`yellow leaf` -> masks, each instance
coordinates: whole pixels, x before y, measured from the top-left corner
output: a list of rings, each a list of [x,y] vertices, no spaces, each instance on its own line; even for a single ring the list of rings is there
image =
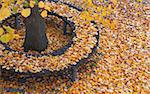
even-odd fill
[[[135,0],[138,2],[142,2],[144,0]]]
[[[139,4],[136,3],[135,6],[136,10],[139,6]]]
[[[23,9],[21,12],[21,15],[24,17],[28,17],[31,13],[31,9],[29,8],[25,8],[27,9]]]
[[[18,34],[14,34],[14,38],[17,39],[21,38],[20,37]]]
[[[104,16],[108,15],[107,14],[107,10],[106,7],[104,7],[101,15]]]
[[[100,3],[101,1],[101,3],[105,1],[103,0],[99,0]]]
[[[11,15],[11,12],[9,8],[0,8],[0,21],[3,20]]]
[[[110,15],[112,10],[112,8],[110,4],[107,9],[107,14]]]
[[[114,5],[116,6],[117,4],[117,0],[111,0]]]
[[[99,17],[99,22],[101,22],[102,24],[103,20],[102,17]]]
[[[89,17],[89,13],[87,11],[83,11],[80,15],[81,15],[81,18],[85,19],[83,18]]]
[[[47,3],[44,7],[44,9],[48,10],[49,11],[52,9],[50,7]]]
[[[117,20],[113,20],[110,25],[110,27],[112,30],[116,28],[117,24]]]
[[[107,25],[110,25],[110,20],[106,19],[105,22]]]
[[[0,28],[0,37],[4,32],[3,28]]]
[[[13,34],[4,34],[6,35],[3,35],[0,37],[0,41],[4,43],[8,43],[12,38],[13,40]]]
[[[41,16],[43,17],[47,17],[47,11],[45,10],[41,12]]]
[[[3,24],[3,28],[5,28],[8,33],[14,33],[16,31],[13,29],[9,26],[4,26]]]
[[[29,4],[31,8],[33,8],[35,4],[35,1],[30,1],[30,4]]]
[[[38,4],[39,8],[44,8],[44,2],[42,1],[41,0]]]
[[[112,10],[112,7],[109,3],[108,8],[108,10]]]
[[[97,9],[97,12],[101,12],[101,11],[103,7],[102,6],[98,6],[100,7],[97,7],[96,11]]]
[[[17,0],[17,3],[16,4],[20,5],[26,0]]]
[[[88,4],[88,6],[92,6],[93,5],[92,0],[87,0]]]
[[[17,12],[19,8],[18,6],[14,6],[12,9],[13,14],[14,13],[18,13]]]
[[[104,19],[100,19],[102,20],[101,22],[105,28],[107,25],[106,21]]]
[[[110,25],[110,28],[113,30],[115,27],[115,25],[113,21]]]
[[[5,7],[8,7],[10,3],[8,0],[3,0],[3,5],[1,6]]]
[[[99,15],[96,13],[94,13],[93,16],[94,16],[94,20],[99,20]]]

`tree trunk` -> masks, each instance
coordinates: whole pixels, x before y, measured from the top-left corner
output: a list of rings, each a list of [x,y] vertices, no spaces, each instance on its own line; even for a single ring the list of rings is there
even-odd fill
[[[38,6],[35,6],[31,11],[31,15],[25,19],[25,24],[26,30],[25,41],[23,45],[25,53],[26,52],[30,50],[38,51],[39,52],[43,51],[47,48],[48,42],[48,40],[45,32],[46,28],[46,24],[44,20],[41,16],[39,12],[39,10]]]

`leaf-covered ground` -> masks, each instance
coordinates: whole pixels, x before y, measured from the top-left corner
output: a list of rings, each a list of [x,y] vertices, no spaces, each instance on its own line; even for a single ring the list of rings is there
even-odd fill
[[[28,79],[25,83],[18,82],[17,77],[11,81],[6,80],[2,76],[0,82],[1,82],[0,87],[3,94],[19,94],[19,92],[7,92],[6,88],[10,88],[11,87],[16,89],[23,90],[28,94],[120,94],[150,94],[150,7],[149,3],[128,2],[130,0],[122,0],[123,2],[117,2],[116,9],[112,11],[114,12],[107,18],[115,20],[115,27],[112,29],[106,26],[104,28],[101,23],[98,23],[98,27],[100,28],[100,39],[99,44],[100,46],[97,51],[100,54],[96,54],[91,58],[90,58],[87,64],[85,64],[78,69],[78,78],[76,82],[71,82],[67,79],[62,77],[51,77],[45,76],[41,79],[32,78]],[[84,6],[83,0],[82,1],[78,0],[65,0],[71,2],[78,6]],[[4,75],[9,75],[8,73]],[[98,1],[104,1],[100,0]]]

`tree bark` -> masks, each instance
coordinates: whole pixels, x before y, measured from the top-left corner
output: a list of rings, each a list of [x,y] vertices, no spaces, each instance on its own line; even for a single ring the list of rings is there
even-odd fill
[[[47,48],[48,42],[48,40],[45,32],[46,28],[46,24],[43,18],[41,17],[38,6],[35,6],[35,7],[31,9],[31,15],[25,19],[25,22],[26,32],[24,44],[23,43],[24,51],[26,52],[30,50],[38,51],[39,52],[43,51]]]

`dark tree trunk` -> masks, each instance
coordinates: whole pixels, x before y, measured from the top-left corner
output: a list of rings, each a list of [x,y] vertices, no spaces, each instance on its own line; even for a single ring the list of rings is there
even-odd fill
[[[30,50],[38,51],[39,52],[43,51],[47,48],[48,42],[48,40],[45,32],[46,24],[44,20],[41,16],[39,12],[38,6],[35,6],[31,11],[31,15],[25,19],[25,24],[26,30],[25,41],[23,47],[24,47],[24,51],[26,52]]]

